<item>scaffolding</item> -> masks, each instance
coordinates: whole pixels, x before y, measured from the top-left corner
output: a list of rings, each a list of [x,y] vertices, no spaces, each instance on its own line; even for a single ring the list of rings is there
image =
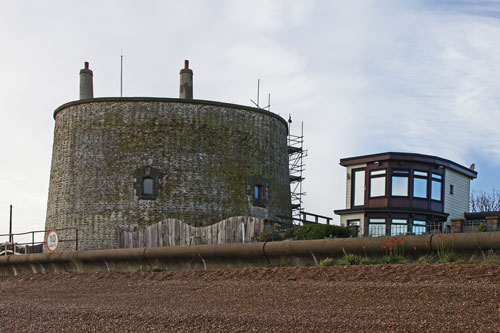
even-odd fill
[[[301,198],[307,194],[303,190],[302,183],[304,179],[303,174],[305,170],[305,165],[303,160],[307,155],[307,151],[303,147],[304,138],[303,133],[303,121],[301,124],[301,130],[300,135],[291,135],[291,122],[292,124],[291,116],[289,116],[288,123],[289,123],[288,140],[289,168],[292,211],[292,220],[301,220],[301,214],[304,209],[302,206],[303,202]]]

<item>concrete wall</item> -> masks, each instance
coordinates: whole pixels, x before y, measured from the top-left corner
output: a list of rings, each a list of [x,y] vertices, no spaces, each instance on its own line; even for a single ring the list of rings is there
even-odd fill
[[[364,222],[365,216],[364,218],[364,213],[352,213],[354,214],[349,214],[341,215],[340,221],[340,225],[344,226],[348,226],[348,220],[360,220],[360,223],[359,234],[362,235],[364,234]]]
[[[118,248],[117,228],[144,227],[168,218],[175,218],[194,226],[206,226],[233,216],[250,216],[262,218],[274,218],[278,215],[291,216],[287,142],[287,122],[277,115],[260,109],[208,101],[156,98],[98,98],[68,103],[55,110],[54,142],[46,223],[46,229],[69,227],[79,227],[79,245],[81,249]],[[157,196],[152,200],[139,198],[137,190],[138,174],[147,174],[149,169],[154,174]],[[265,203],[257,206],[252,201],[252,182],[262,182],[266,190]],[[62,234],[62,238],[71,236]]]
[[[444,212],[450,214],[448,220],[456,218],[464,218],[464,213],[469,211],[470,189],[470,178],[449,169],[445,169],[445,174],[444,199]],[[450,185],[454,185],[454,193],[450,195]]]

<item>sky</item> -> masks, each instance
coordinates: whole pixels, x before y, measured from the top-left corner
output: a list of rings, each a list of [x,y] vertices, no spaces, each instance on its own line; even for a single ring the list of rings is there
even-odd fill
[[[308,155],[306,159],[304,207],[306,211],[339,219],[332,210],[345,208],[345,169],[338,164],[341,158],[390,151],[410,152],[434,155],[468,166],[475,162],[478,177],[471,185],[474,191],[500,189],[500,50],[500,1],[367,0],[349,1],[310,0],[112,1],[52,1],[0,0],[0,157],[0,233],[8,233],[9,205],[14,205],[13,232],[44,230],[54,127],[53,112],[61,104],[79,99],[79,71],[87,60],[94,73],[94,97],[120,96],[120,54],[124,57],[123,96],[178,97],[179,71],[187,58],[194,73],[194,98],[250,105],[257,95],[257,80],[260,79],[261,101],[271,94],[271,110],[285,118],[292,117],[291,134],[299,134],[302,121]]]

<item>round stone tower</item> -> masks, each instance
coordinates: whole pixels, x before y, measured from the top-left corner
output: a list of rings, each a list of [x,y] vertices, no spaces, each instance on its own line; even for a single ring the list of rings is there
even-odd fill
[[[46,229],[76,227],[79,231],[79,249],[113,248],[118,246],[117,229],[146,226],[168,218],[176,218],[194,226],[206,226],[233,216],[250,216],[273,219],[291,215],[287,142],[287,122],[277,115],[261,109],[231,104],[191,99],[183,98],[92,98],[94,92],[86,90],[84,99],[64,104],[54,111],[55,127],[46,224]],[[92,89],[92,85],[85,81],[85,89]],[[74,244],[67,244],[66,249],[74,249]]]

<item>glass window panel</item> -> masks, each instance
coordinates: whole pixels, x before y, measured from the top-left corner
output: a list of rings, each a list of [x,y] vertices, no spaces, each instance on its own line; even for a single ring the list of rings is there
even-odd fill
[[[442,179],[442,176],[438,174],[434,174],[433,172],[432,177],[433,178],[438,179]]]
[[[391,225],[391,236],[402,235],[406,234],[407,232],[407,225],[399,224],[395,224],[397,225]]]
[[[417,176],[422,176],[427,177],[428,173],[426,172],[418,171],[414,171],[414,175]]]
[[[424,226],[415,226],[414,224],[413,228],[413,232],[415,235],[419,235],[425,233],[426,231],[426,227]]]
[[[260,187],[259,185],[255,185],[254,188],[254,199],[259,199],[260,197]]]
[[[144,196],[145,195],[152,195],[153,193],[153,179],[149,178],[145,178],[144,180],[143,178],[143,184],[142,188]]]
[[[432,180],[431,187],[431,199],[441,201],[441,189],[442,185],[441,181],[438,181]]]
[[[413,233],[417,235],[421,234],[426,232],[426,221],[424,220],[414,220],[413,223]]]
[[[395,224],[406,224],[407,222],[407,220],[405,219],[392,219],[392,223]]]
[[[392,195],[395,196],[408,196],[408,177],[393,176],[392,179]]]
[[[371,223],[384,223],[387,221],[383,218],[370,218],[369,221]]]
[[[393,170],[393,174],[404,175],[410,174],[409,173],[409,171],[405,170]]]
[[[365,170],[362,170],[354,172],[354,206],[357,206],[364,205],[364,200],[365,178]]]
[[[386,177],[377,177],[375,178],[370,178],[370,197],[386,196],[385,195],[385,183]]]
[[[348,226],[360,226],[360,220],[349,220],[348,222]]]
[[[414,197],[423,198],[427,198],[427,179],[418,178],[414,178],[414,188],[413,195]]]
[[[374,176],[375,175],[382,175],[386,173],[386,170],[384,169],[382,170],[378,170],[372,171],[371,170],[370,175]]]
[[[381,236],[385,236],[386,232],[386,228],[385,224],[369,224],[369,236],[376,237]]]

